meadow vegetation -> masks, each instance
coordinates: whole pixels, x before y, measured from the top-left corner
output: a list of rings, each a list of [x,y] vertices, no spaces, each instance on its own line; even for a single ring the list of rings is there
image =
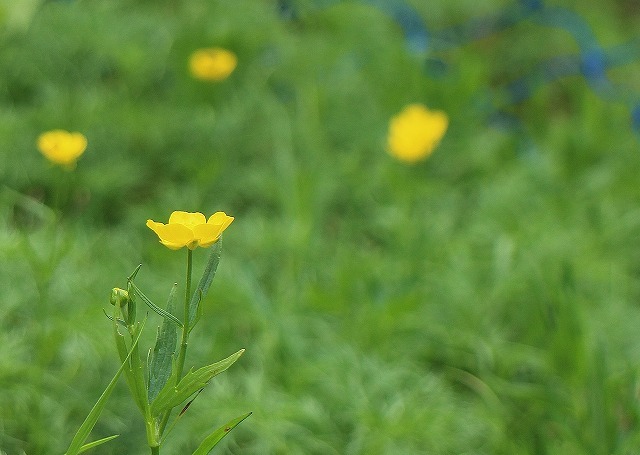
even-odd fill
[[[275,1],[32,1],[0,3],[0,451],[10,455],[63,453],[77,428],[119,366],[107,316],[111,288],[126,286],[126,277],[141,263],[137,284],[155,301],[164,302],[173,283],[183,280],[184,255],[161,246],[145,220],[165,220],[172,211],[225,212],[236,219],[224,234],[222,258],[197,329],[192,332],[186,368],[223,358],[244,347],[247,353],[200,394],[172,434],[166,453],[191,453],[205,434],[238,414],[254,412],[219,445],[216,454],[562,454],[634,454],[640,449],[640,183],[640,136],[631,128],[628,106],[600,98],[579,75],[541,86],[530,98],[504,109],[517,123],[495,122],[503,84],[552,54],[577,51],[565,31],[524,23],[481,40],[438,51],[428,59],[443,63],[437,71],[407,47],[401,28],[389,15],[363,2],[294,1],[288,10]],[[389,120],[411,102],[446,112],[450,122],[444,138],[429,158],[409,165],[385,151]],[[92,435],[121,435],[91,452],[98,454],[146,454],[143,424],[123,382],[119,383]],[[603,44],[627,41],[640,29],[640,14],[625,2],[559,2],[584,15]],[[508,1],[454,2],[436,0],[412,3],[430,28],[443,27],[505,7]],[[35,147],[40,133],[60,128],[85,134],[88,146],[72,170],[49,163]],[[223,81],[201,81],[188,73],[191,53],[215,45],[237,54],[237,68]],[[640,61],[614,69],[610,77],[628,82],[631,96],[640,96]],[[149,346],[162,319],[151,312],[141,344]],[[207,254],[194,250],[194,269],[201,274]],[[542,35],[550,45],[537,46]]]

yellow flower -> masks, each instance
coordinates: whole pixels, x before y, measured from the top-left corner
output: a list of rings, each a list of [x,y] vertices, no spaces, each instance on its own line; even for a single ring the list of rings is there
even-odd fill
[[[190,71],[193,76],[198,79],[210,81],[221,81],[227,78],[234,70],[237,64],[237,56],[232,52],[222,48],[208,48],[197,50],[191,54],[189,62]]]
[[[414,163],[429,156],[437,146],[447,130],[449,120],[447,115],[441,111],[432,111],[420,104],[412,104],[405,107],[398,115],[393,117],[390,122],[388,136],[388,152],[393,156],[405,162]]]
[[[39,136],[37,142],[37,146],[41,153],[51,162],[71,168],[75,166],[76,161],[84,152],[87,146],[87,138],[82,134],[76,132],[72,133],[62,130],[54,130],[43,133]]]
[[[208,247],[217,241],[223,232],[233,221],[234,217],[227,216],[224,212],[217,212],[210,216],[208,221],[202,213],[194,212],[174,211],[170,216],[168,225],[151,220],[147,220],[146,225],[158,235],[161,243],[171,249],[177,250],[185,246],[192,250],[199,246],[204,247]]]

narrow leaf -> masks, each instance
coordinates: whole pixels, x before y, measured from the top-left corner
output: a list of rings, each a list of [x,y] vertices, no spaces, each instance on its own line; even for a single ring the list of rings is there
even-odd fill
[[[128,282],[131,282],[137,275],[142,266],[142,264],[139,264],[134,271],[127,279]]]
[[[177,343],[177,333],[176,326],[171,319],[164,319],[161,327],[154,347],[149,369],[149,383],[148,396],[149,402],[153,401],[169,379],[171,375],[173,359]],[[171,290],[167,304],[167,312],[173,313],[175,309],[175,303],[177,284],[174,284]]]
[[[188,325],[190,328],[196,319],[198,309],[202,300],[206,295],[210,287],[218,267],[221,255],[222,247],[222,237],[218,241],[211,246],[208,261],[202,276],[197,287],[192,294],[189,306],[189,312]]]
[[[89,443],[84,445],[80,448],[78,453],[81,453],[114,439],[118,437],[120,435],[113,435],[108,437]]]
[[[125,321],[119,318],[115,318],[107,313],[106,310],[103,309],[103,311],[105,315],[109,320],[113,321],[117,321],[118,324],[122,327],[126,329],[127,327]]]
[[[182,322],[176,317],[172,314],[166,311],[154,304],[131,280],[130,284],[135,294],[139,296],[143,301],[146,304],[154,311],[165,319],[169,319],[178,325],[179,327],[183,326]]]
[[[173,382],[169,381],[165,387],[159,392],[156,398],[151,405],[151,409],[152,415],[156,416],[161,414],[165,411],[169,410],[178,405],[205,386],[213,377],[221,373],[230,367],[244,352],[244,348],[225,359],[210,365],[201,368],[195,371],[191,370],[184,376],[177,386],[172,386]]]
[[[147,385],[147,384],[144,378],[144,370],[139,353],[139,348],[135,346],[129,362],[130,369],[125,371],[125,373],[130,373],[130,377],[133,388],[130,388],[134,399],[139,406],[143,416],[148,416],[149,407]],[[131,337],[138,336],[143,329],[138,322],[131,333]]]
[[[178,417],[180,417],[185,414],[191,405],[204,389],[200,389],[187,403],[182,409],[178,415]]]
[[[32,197],[23,194],[3,184],[2,191],[11,197],[11,202],[19,206],[31,215],[38,217],[40,221],[54,222],[56,218],[55,211],[50,208],[45,204]]]
[[[132,367],[131,358],[135,349],[131,348],[131,352],[127,346],[125,340],[125,336],[118,331],[117,314],[120,309],[116,306],[114,306],[114,315],[112,319],[113,323],[113,331],[114,339],[120,360],[126,365],[123,371],[125,379],[135,401],[140,410],[143,411],[145,404],[140,398],[136,392],[135,376]],[[146,396],[143,397],[146,401]]]
[[[187,403],[188,404],[184,405],[182,409],[174,420],[168,431],[164,433],[161,443],[162,444],[168,435],[172,430],[174,427],[186,412],[192,403],[196,400],[199,395],[204,389],[200,389]],[[166,412],[171,412],[171,410],[170,410]]]
[[[128,363],[129,358],[137,345],[142,331],[141,329],[133,342],[127,356],[113,378],[104,391],[92,409],[74,437],[65,455],[77,455],[80,451],[84,442],[97,422],[100,415],[106,404],[107,400],[115,387],[116,384],[119,377]]]
[[[230,421],[226,424],[222,426],[209,435],[193,453],[192,455],[207,455],[231,430],[252,414],[251,411]]]

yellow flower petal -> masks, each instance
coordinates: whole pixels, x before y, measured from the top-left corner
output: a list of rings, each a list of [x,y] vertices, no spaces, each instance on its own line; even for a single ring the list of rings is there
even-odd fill
[[[87,140],[85,136],[80,133],[72,133],[62,130],[54,130],[43,133],[37,138],[37,146],[41,153],[50,161],[54,163],[66,166],[73,166],[77,160],[84,152],[87,146]]]
[[[207,247],[211,245],[217,241],[224,230],[233,222],[234,218],[227,215],[223,212],[217,212],[209,217],[207,224],[195,227],[194,230],[199,241],[200,246]]]
[[[172,249],[177,249],[194,244],[192,250],[197,244],[193,231],[193,230],[186,226],[181,224],[165,224],[156,222],[148,219],[146,225],[157,234],[162,244]]]
[[[209,224],[223,224],[222,231],[224,231],[233,221],[235,217],[227,216],[225,212],[220,211],[213,213],[209,218],[207,222]]]
[[[447,130],[449,120],[447,115],[440,111],[432,111],[420,104],[413,104],[408,106],[399,114],[391,119],[389,127],[388,140],[388,150],[390,154],[401,160],[408,162],[416,162],[429,156],[437,146]]]
[[[215,212],[207,221],[204,215],[198,212],[194,212],[174,211],[170,216],[168,225],[150,220],[145,224],[157,234],[162,244],[172,249],[178,249],[186,246],[192,250],[199,246],[208,247],[217,241],[224,230],[230,225],[234,218],[226,215],[224,212]]]
[[[188,227],[193,227],[197,225],[204,224],[206,223],[206,218],[202,213],[198,212],[194,212],[174,211],[170,216],[169,220],[169,224],[180,224],[184,225]]]
[[[189,60],[189,67],[192,75],[198,79],[212,81],[220,81],[225,79],[233,72],[237,65],[237,56],[231,51],[221,48],[209,48],[207,49],[200,49],[192,53]]]
[[[221,224],[203,224],[194,227],[194,233],[195,237],[198,241],[198,245],[202,247],[207,247],[211,245],[216,242],[219,238],[221,234],[223,229]]]

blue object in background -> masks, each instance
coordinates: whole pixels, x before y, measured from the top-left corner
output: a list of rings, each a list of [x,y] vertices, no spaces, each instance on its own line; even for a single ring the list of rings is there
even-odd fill
[[[637,104],[632,110],[632,124],[635,129],[639,132],[640,132],[640,104]]]
[[[372,5],[392,16],[401,27],[408,47],[413,53],[424,54],[429,50],[430,46],[429,34],[425,25],[418,12],[411,6],[401,0],[366,0],[367,3]]]
[[[391,15],[402,28],[408,47],[412,52],[425,57],[425,69],[432,75],[444,75],[447,70],[447,63],[428,55],[435,51],[440,51],[490,36],[528,19],[544,27],[559,28],[569,33],[580,49],[577,55],[554,56],[539,63],[533,70],[519,78],[506,84],[502,89],[506,94],[507,103],[516,104],[528,99],[539,87],[566,76],[577,75],[583,76],[590,88],[602,98],[612,102],[621,102],[631,106],[632,127],[640,133],[640,103],[628,101],[640,97],[632,95],[629,89],[615,84],[608,78],[607,69],[640,59],[640,37],[606,50],[602,48],[588,23],[577,13],[566,8],[546,5],[542,0],[521,0],[493,15],[471,19],[465,23],[434,31],[429,30],[418,12],[403,0],[361,0]],[[291,0],[280,0],[280,7],[284,17],[296,17]]]

